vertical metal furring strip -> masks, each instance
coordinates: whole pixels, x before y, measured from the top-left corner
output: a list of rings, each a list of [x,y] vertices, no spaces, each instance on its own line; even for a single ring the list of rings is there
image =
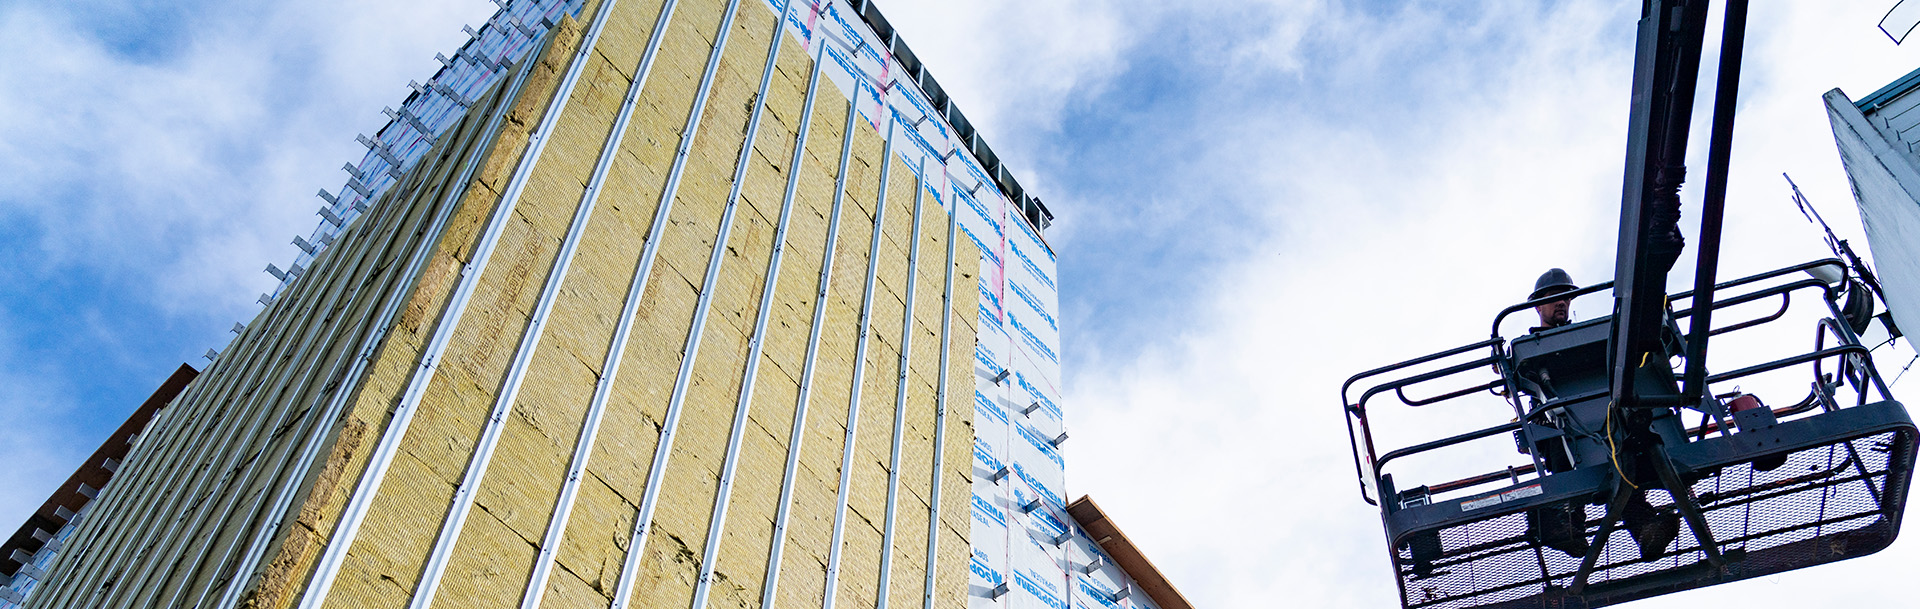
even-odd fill
[[[751,335],[749,348],[723,466],[717,488],[714,506],[691,608],[704,609],[711,590],[733,482],[736,474],[743,435],[747,426],[759,363],[762,354],[789,228],[794,198],[790,189],[783,200],[754,329]],[[774,24],[763,73],[742,144],[726,205],[730,211],[738,204],[765,106],[766,94],[771,83],[782,42],[785,19],[791,14],[792,0],[788,1]]]
[[[158,528],[138,526],[152,517],[163,518],[194,493],[183,493],[182,473],[192,476],[201,473],[201,468],[175,466],[164,470],[155,470],[129,505],[131,514],[118,514],[110,521],[98,519],[104,528],[100,549],[115,552],[96,561],[78,561],[93,549],[66,555],[75,556],[74,568],[79,570],[78,577],[48,580],[75,583],[59,588],[57,597],[42,591],[35,600],[52,599],[40,606],[98,605],[100,592],[113,592],[119,572],[134,565],[143,549],[151,547]],[[174,403],[182,415],[176,434],[203,434],[225,421],[230,410],[223,407],[233,392],[252,385],[262,371],[254,363],[283,353],[289,348],[286,332],[267,335],[266,329],[300,314],[302,298],[311,288],[304,282],[297,293],[292,292],[277,300],[265,313],[267,320],[248,330],[257,340],[244,348],[246,356],[235,375],[209,376],[217,371],[224,373],[223,363],[236,360],[234,352],[215,361],[206,374],[209,383],[191,387]],[[213,458],[214,442],[174,442],[180,435],[170,437],[160,464],[200,463]],[[137,537],[137,545],[128,546]],[[91,513],[104,512],[95,508]]]
[[[644,544],[651,529],[650,521],[659,498],[659,485],[664,475],[694,364],[697,357],[705,322],[719,276],[732,221],[737,205],[729,204],[724,211],[687,338],[655,454],[614,598],[611,605],[614,609],[625,607],[632,590],[639,565],[644,556]],[[710,96],[717,71],[727,43],[741,0],[730,0],[717,35],[687,120],[675,158],[662,194],[654,228],[656,232],[663,227],[697,135],[700,120]],[[657,238],[647,243],[649,263],[657,252]]]
[[[663,4],[657,22],[591,175],[524,333],[492,411],[453,500],[410,603],[413,609],[431,608],[440,583],[487,472],[505,426],[538,346],[547,319],[551,314],[612,165],[617,157],[635,106],[652,67],[676,3],[671,0]]]
[[[833,609],[843,554],[845,525],[856,445],[859,410],[864,375],[879,251],[884,228],[886,188],[892,164],[886,161],[891,158],[893,122],[887,121],[888,134],[881,157],[880,180],[876,198],[873,235],[868,254],[869,261],[860,316],[843,450],[829,558],[827,565],[822,609]],[[850,101],[850,115],[856,111],[858,103]],[[847,133],[850,140],[854,128],[850,119]],[[856,80],[853,97],[857,98],[860,84]]]
[[[468,264],[463,267],[454,293],[440,322],[384,432],[319,561],[300,605],[301,609],[315,609],[325,601],[392,462],[397,457],[399,446],[451,340],[452,336],[530,177],[591,55],[593,49],[617,0],[606,0],[600,7],[587,33],[580,42],[538,126],[530,132],[527,147],[508,184]]]
[[[909,247],[908,274],[904,303],[893,433],[890,462],[876,609],[887,609],[896,531],[898,499],[905,419],[908,403],[909,371],[918,270],[919,250],[925,186],[922,174],[916,174],[914,202],[913,228],[911,232],[912,243]],[[891,164],[891,157],[883,161]]]
[[[620,368],[625,347],[638,309],[671,203],[671,197],[664,196],[656,213],[617,325],[586,415],[569,470],[536,558],[534,569],[522,597],[522,607],[532,609],[540,604],[582,480],[586,470],[611,391]],[[656,58],[678,0],[669,0],[664,3],[624,104],[618,129],[623,133],[632,108],[642,90],[642,85]],[[609,139],[617,149],[618,136]]]
[[[360,379],[379,348],[409,293],[404,287],[412,285],[422,272],[455,209],[464,198],[474,173],[495,141],[508,106],[517,97],[532,67],[543,54],[544,35],[534,41],[535,51],[525,58],[499,98],[499,109],[494,112],[482,132],[480,142],[464,163],[455,184],[444,197],[434,219],[396,286],[383,304],[374,333],[366,342],[342,379]],[[265,553],[300,488],[300,484],[315,461],[328,434],[316,433],[308,438],[293,469],[287,477],[288,484],[281,489],[238,566],[216,605],[216,609],[231,609],[237,605],[254,569]],[[334,422],[354,392],[343,387],[335,392],[315,422]],[[262,504],[257,502],[252,510],[257,511]],[[265,502],[264,493],[257,501]]]
[[[951,324],[953,313],[953,289],[957,231],[958,203],[957,197],[950,211],[946,244],[946,266],[942,305],[940,370],[938,374],[936,404],[936,424],[934,438],[931,491],[929,499],[930,507],[923,609],[934,609],[936,573],[945,446],[950,356],[952,347]]]
[[[216,472],[226,473],[210,490],[186,529],[178,526],[187,515],[183,513],[160,539],[159,547],[172,547],[165,560],[150,560],[140,576],[121,588],[143,590],[144,596],[130,607],[151,607],[176,570],[184,567],[186,578],[162,606],[177,607],[218,538],[194,544],[190,541],[213,513],[214,498],[226,489],[248,489],[267,460],[272,441],[269,431],[287,429],[298,408],[275,408],[281,395],[290,390],[310,387],[324,364],[340,360],[325,356],[342,334],[360,326],[342,321],[330,324],[314,323],[305,328],[305,339],[291,361],[307,361],[295,382],[296,366],[282,368],[273,383],[255,391],[252,397],[239,411],[258,413],[250,431],[228,455],[226,463],[217,470],[203,471],[203,482],[212,480]],[[362,237],[354,246],[335,249],[339,272],[328,273],[324,282],[312,287],[325,298],[309,316],[328,314],[359,300],[361,293],[368,290],[379,266],[368,262],[369,255],[376,258],[410,230],[393,229],[381,237],[371,233],[394,219],[404,224],[410,208],[390,203],[376,215],[354,227]],[[244,493],[227,492],[214,523],[227,523]],[[199,551],[189,560],[181,561],[189,545],[198,545]],[[260,447],[259,455],[248,456],[257,441]],[[215,585],[211,578],[205,591]],[[416,185],[424,174],[414,177]],[[163,564],[167,570],[156,572]]]
[[[846,166],[850,153],[852,121],[845,123],[843,144],[824,250],[806,354],[797,394],[789,448],[773,530],[767,570],[763,583],[761,607],[773,607],[777,595],[778,579],[798,466],[805,435],[805,422],[809,408],[812,383],[824,322],[847,177]],[[788,202],[794,198],[812,120],[820,77],[823,57],[815,56],[798,133],[788,172],[788,181],[784,197]]]

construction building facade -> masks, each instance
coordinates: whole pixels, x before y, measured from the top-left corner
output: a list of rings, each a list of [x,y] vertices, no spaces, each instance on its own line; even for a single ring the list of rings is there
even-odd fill
[[[1920,143],[1920,97],[1920,70],[1916,70],[1855,102],[1837,87],[1822,96],[1874,261],[1874,268],[1888,308],[1888,322],[1877,326],[1874,334],[1898,335],[1898,328],[1920,328],[1920,154],[1914,151]]]
[[[320,227],[293,242],[301,250],[253,320],[147,425],[114,477],[33,573],[10,579],[25,607],[770,607],[1183,609],[1187,604],[1091,501],[1065,496],[1055,257],[1041,235],[1052,216],[1013,178],[876,9],[864,0],[518,0],[503,8],[376,132],[338,195],[323,190]]]

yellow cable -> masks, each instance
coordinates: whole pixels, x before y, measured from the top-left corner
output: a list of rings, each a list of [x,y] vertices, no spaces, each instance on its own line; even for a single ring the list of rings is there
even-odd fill
[[[1614,402],[1610,401],[1606,409],[1604,426],[1609,446],[1609,451],[1610,461],[1623,481],[1631,487],[1637,490],[1640,488],[1629,480],[1618,462],[1617,455],[1617,451],[1611,431],[1611,421],[1614,410]]]

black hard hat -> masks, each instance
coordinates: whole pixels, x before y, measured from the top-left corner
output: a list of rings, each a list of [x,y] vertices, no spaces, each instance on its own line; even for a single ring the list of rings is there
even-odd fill
[[[1559,268],[1552,268],[1541,275],[1536,281],[1535,287],[1528,300],[1538,299],[1556,293],[1571,291],[1579,289],[1567,272]]]

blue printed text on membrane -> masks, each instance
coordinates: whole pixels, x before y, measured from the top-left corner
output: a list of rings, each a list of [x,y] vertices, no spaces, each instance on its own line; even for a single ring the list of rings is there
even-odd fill
[[[1052,276],[1038,267],[1022,250],[1017,244],[1013,244],[1010,248],[1013,252],[1022,262],[1024,267],[1034,276],[1047,287],[1057,292],[1058,288]]]
[[[972,574],[991,584],[996,585],[1003,582],[1004,580],[1001,574],[990,567],[986,561],[986,556],[982,553],[976,551],[970,561],[969,567]]]
[[[975,196],[967,194],[963,189],[956,193],[967,203],[970,210],[990,228],[994,231],[994,242],[1004,238],[1003,228],[995,217]]]
[[[1115,593],[1107,590],[1089,578],[1082,577],[1077,579],[1084,596],[1094,598],[1104,607],[1117,609],[1120,607],[1112,600]]]
[[[1039,302],[1037,298],[1030,293],[1019,283],[1011,283],[1010,286],[1013,292],[1048,324],[1049,328],[1058,333],[1058,326],[1056,321]]]
[[[1058,363],[1058,356],[1050,348],[1019,321],[1017,317],[1009,316],[1008,320],[1022,336],[1027,344],[1054,363]]]
[[[1057,261],[1050,249],[1045,246],[1045,243],[1033,229],[1024,222],[1017,222],[1016,225],[1018,225],[1024,234],[1047,255],[1050,261]]]
[[[1037,525],[1049,536],[1058,536],[1069,532],[1070,528],[1058,518],[1052,515],[1051,510],[1037,510],[1029,514]]]
[[[997,376],[1002,369],[994,360],[991,353],[987,351],[984,345],[976,345],[975,354],[975,358],[976,362],[981,364],[993,375]]]
[[[1041,410],[1048,413],[1054,418],[1060,420],[1064,418],[1063,411],[1039,389],[1028,382],[1023,374],[1016,371],[1014,376],[1019,386],[1027,392],[1033,400],[1041,403]]]
[[[1015,570],[1014,579],[1021,589],[1028,593],[1047,606],[1054,609],[1066,609],[1066,606],[1055,593],[1048,589],[1050,585],[1043,587],[1044,578],[1037,578],[1030,576],[1026,573]]]
[[[1049,440],[1043,437],[1036,431],[1024,424],[1018,424],[1017,427],[1022,438],[1026,440],[1030,445],[1058,467],[1064,468],[1063,460]]]
[[[1004,329],[1001,324],[999,311],[992,309],[985,303],[981,303],[978,307],[979,324],[982,331],[990,331],[995,333],[1004,335]]]
[[[986,500],[976,494],[972,496],[972,509],[974,518],[985,524],[991,524],[1003,527],[1007,526],[1005,514]]]
[[[1001,266],[1001,259],[994,249],[988,248],[977,235],[975,235],[972,229],[963,224],[963,231],[969,239],[974,242],[986,263],[981,266],[992,268],[996,268]]]
[[[1008,416],[1000,406],[994,403],[992,399],[976,389],[976,410],[980,412],[985,416],[999,421],[1004,424],[1009,422]]]
[[[1057,508],[1064,508],[1064,502],[1062,498],[1043,483],[1029,474],[1019,463],[1015,461],[1013,468],[1017,476],[1044,499]]]
[[[987,444],[979,438],[975,438],[974,443],[974,455],[976,463],[988,471],[998,471],[1002,465],[999,459],[995,457],[991,446]]]
[[[992,311],[998,312],[1004,310],[1004,306],[1001,301],[999,296],[989,289],[984,284],[978,287],[980,295],[982,306],[989,306]]]

